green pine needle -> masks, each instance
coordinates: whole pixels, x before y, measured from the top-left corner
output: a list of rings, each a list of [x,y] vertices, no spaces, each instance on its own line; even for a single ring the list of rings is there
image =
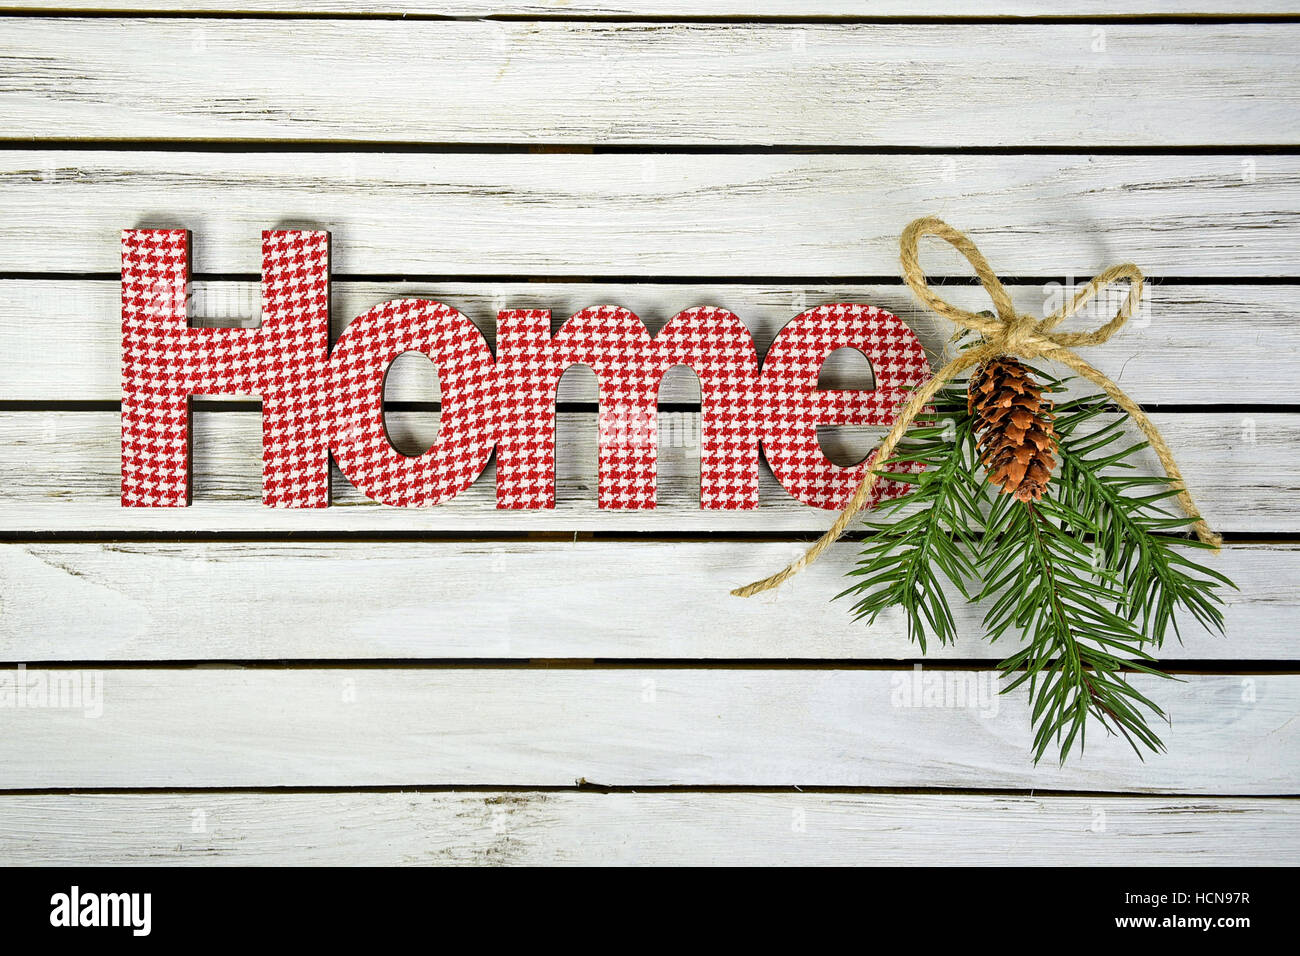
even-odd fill
[[[1053,484],[1062,502],[1078,512],[1092,516],[1097,526],[1094,530],[1095,554],[1106,570],[1120,577],[1118,609],[1140,618],[1142,631],[1159,649],[1171,626],[1181,642],[1176,613],[1181,607],[1206,629],[1223,634],[1221,586],[1236,588],[1226,576],[1192,562],[1180,549],[1208,547],[1198,540],[1173,533],[1189,528],[1193,520],[1180,512],[1167,511],[1161,504],[1177,495],[1165,478],[1134,475],[1133,455],[1146,448],[1147,443],[1125,444],[1126,415],[1102,424],[1099,420],[1107,408],[1104,398],[1090,397],[1061,405],[1056,421],[1061,472]]]
[[[1055,741],[1063,763],[1077,738],[1082,751],[1089,716],[1098,718],[1105,727],[1124,736],[1141,756],[1138,742],[1155,751],[1164,749],[1160,739],[1148,728],[1141,710],[1163,718],[1162,710],[1133,689],[1121,673],[1126,666],[1153,673],[1142,634],[1129,619],[1112,610],[1116,578],[1096,571],[1092,551],[1065,529],[1086,526],[1087,519],[1047,497],[1035,505],[1004,496],[997,525],[988,528],[980,568],[987,583],[976,599],[992,601],[984,620],[988,640],[995,641],[1010,631],[1026,638],[1027,646],[998,665],[1013,680],[1003,690],[1008,693],[1028,681],[1035,736],[1032,749],[1037,763]]]
[[[1179,639],[1178,616],[1185,613],[1208,630],[1223,632],[1221,587],[1236,587],[1223,575],[1194,563],[1182,549],[1204,547],[1182,533],[1192,520],[1163,506],[1174,494],[1167,479],[1137,475],[1133,458],[1146,444],[1126,442],[1127,415],[1112,417],[1103,396],[1062,403],[1055,418],[1060,468],[1040,502],[1026,503],[992,492],[977,458],[964,381],[947,386],[934,400],[936,424],[911,430],[880,474],[911,485],[907,494],[876,507],[878,514],[896,519],[865,521],[869,533],[850,585],[840,596],[855,596],[854,616],[873,622],[888,607],[902,610],[910,637],[925,654],[928,636],[948,645],[958,637],[945,586],[954,586],[966,599],[985,606],[984,630],[990,643],[1007,636],[1025,645],[998,666],[1011,679],[1003,694],[1027,684],[1034,735],[1032,753],[1036,763],[1054,746],[1062,763],[1076,746],[1082,751],[1090,721],[1125,738],[1137,754],[1165,749],[1150,720],[1168,721],[1160,707],[1131,686],[1131,672],[1163,676],[1147,646],[1161,647],[1170,628]],[[922,462],[927,468],[919,475],[885,469]],[[1042,375],[1049,391],[1059,391],[1062,383]]]
[[[956,640],[956,628],[942,581],[952,581],[969,598],[964,582],[977,576],[972,557],[976,549],[971,529],[981,521],[980,500],[987,495],[975,472],[970,417],[966,414],[964,392],[952,386],[939,393],[933,404],[940,424],[911,430],[896,449],[896,457],[880,465],[880,475],[913,485],[906,495],[880,503],[874,511],[885,516],[913,506],[917,509],[894,522],[864,521],[874,536],[867,541],[857,568],[848,573],[859,580],[837,597],[853,594],[862,595],[853,607],[855,617],[873,622],[884,609],[898,606],[906,616],[909,636],[925,653],[927,635],[933,635],[942,646]],[[911,463],[925,463],[926,469],[918,475],[889,469]]]

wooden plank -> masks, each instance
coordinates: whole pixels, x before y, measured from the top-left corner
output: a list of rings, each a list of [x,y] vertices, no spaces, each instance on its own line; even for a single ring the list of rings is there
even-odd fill
[[[258,274],[260,230],[271,226],[332,229],[334,275],[727,276],[862,277],[898,274],[898,233],[915,216],[936,212],[974,235],[996,268],[1007,276],[1086,276],[1130,258],[1152,276],[1300,276],[1300,211],[1295,207],[1300,155],[1079,155],[559,154],[186,152],[14,150],[0,153],[0,272],[120,272],[119,230],[140,225],[193,229],[195,272]],[[935,241],[922,260],[934,276],[969,274],[969,265]]]
[[[0,10],[100,11],[333,13],[391,15],[470,17],[508,16],[570,19],[584,17],[786,17],[812,20],[821,17],[902,18],[970,17],[973,11],[966,0],[709,0],[703,3],[698,0],[24,0],[0,3]],[[1209,17],[1298,13],[1294,0],[1076,0],[1072,2],[1033,0],[984,0],[977,9],[980,17],[1198,16]]]
[[[1252,403],[1283,403],[1300,388],[1300,332],[1294,320],[1295,286],[1198,285],[1149,285],[1145,310],[1103,348],[1088,350],[1088,359],[1114,378],[1138,401],[1208,405],[1237,400],[1228,382],[1251,382]],[[462,310],[494,341],[496,312],[501,308],[549,308],[556,323],[588,305],[611,302],[629,307],[654,329],[679,311],[707,302],[730,309],[746,321],[764,355],[778,329],[802,309],[829,302],[871,302],[896,313],[916,331],[934,361],[938,361],[954,327],[917,307],[905,285],[795,285],[550,283],[360,282],[345,280],[333,285],[334,328],[336,336],[350,319],[372,306],[394,298],[434,298]],[[120,283],[110,280],[21,280],[0,281],[0,401],[117,401],[120,396]],[[194,282],[192,313],[197,320],[254,323],[260,307],[257,282]],[[440,393],[432,370],[402,362],[389,374],[387,395],[394,401],[437,401]],[[1017,308],[1042,315],[1062,302],[1063,283],[1014,285]],[[838,356],[827,365],[822,383],[828,388],[869,387],[863,363],[841,362]],[[673,372],[665,382],[659,400],[668,403],[699,402],[698,386],[693,376]],[[594,402],[597,396],[591,377],[574,374],[562,381],[559,401]],[[987,304],[979,287],[948,286],[943,294],[964,308],[979,309]],[[1103,296],[1097,309],[1074,321],[1071,327],[1096,326],[1109,319],[1100,306],[1118,304]]]
[[[117,412],[0,412],[0,531],[30,535],[50,531],[314,531],[318,532],[393,531],[516,532],[596,530],[608,533],[650,531],[707,531],[820,532],[831,524],[831,513],[793,501],[764,468],[760,477],[759,507],[751,511],[707,511],[698,508],[698,414],[690,412],[661,413],[657,508],[643,511],[605,511],[595,508],[596,430],[594,413],[561,413],[557,431],[557,508],[545,512],[495,509],[495,472],[491,465],[470,489],[450,501],[428,509],[394,508],[372,504],[336,474],[333,507],[325,509],[270,509],[260,505],[261,453],[260,413],[252,412],[197,412],[194,433],[194,504],[184,509],[120,507],[120,427]],[[1255,413],[1156,414],[1152,417],[1168,439],[1206,516],[1223,531],[1300,532],[1300,515],[1291,505],[1300,481],[1300,415]],[[390,413],[388,430],[403,447],[427,447],[436,433],[436,413]],[[865,457],[884,430],[843,428],[825,439],[834,454]],[[1155,456],[1145,453],[1146,464],[1156,474]]]
[[[27,686],[58,679],[64,707],[9,707],[0,741],[0,789],[412,785],[569,786],[580,780],[611,786],[686,785],[988,788],[1265,795],[1296,794],[1300,785],[1300,675],[1190,675],[1180,682],[1138,675],[1139,690],[1160,700],[1174,723],[1162,731],[1170,753],[1141,761],[1122,739],[1093,732],[1082,760],[1034,766],[1028,754],[1031,735],[1024,693],[999,696],[992,671],[624,668],[368,668],[258,669],[202,667],[21,672]],[[904,706],[909,700],[952,705]],[[923,697],[927,678],[935,690]]]
[[[34,81],[0,97],[0,121],[6,138],[182,139],[500,143],[922,146],[1128,146],[1285,144],[1300,142],[1300,24],[1109,25],[935,25],[583,23],[556,24],[470,20],[135,20],[11,18],[0,36],[0,58],[24,65],[39,64]],[[1129,104],[1143,103],[1142,122],[1135,124]]]
[[[0,796],[0,857],[13,866],[82,865],[89,859],[103,865],[676,865],[928,865],[941,858],[947,865],[1120,865],[1127,866],[1294,865],[1300,861],[1300,807],[1294,799],[814,793],[586,793],[539,791],[478,792],[78,794]]]
[[[0,655],[21,661],[470,658],[559,659],[905,659],[919,657],[900,614],[886,614],[873,625],[853,621],[849,602],[827,603],[848,584],[843,575],[856,561],[857,546],[841,544],[783,589],[748,601],[729,597],[730,588],[778,569],[799,549],[795,544],[725,541],[703,543],[587,541],[496,543],[408,542],[41,543],[0,545]],[[1227,595],[1227,639],[1189,625],[1182,645],[1172,639],[1158,654],[1164,660],[1300,660],[1293,624],[1300,605],[1294,590],[1277,584],[1300,577],[1300,546],[1241,545],[1206,563],[1234,579],[1241,591]],[[999,660],[1014,652],[1014,641],[991,645],[980,639],[982,611],[951,595],[961,640],[949,647],[930,647],[927,660]]]

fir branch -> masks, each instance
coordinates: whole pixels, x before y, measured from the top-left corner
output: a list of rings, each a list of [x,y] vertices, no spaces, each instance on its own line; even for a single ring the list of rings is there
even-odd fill
[[[943,584],[951,581],[968,600],[986,604],[985,633],[991,643],[1013,633],[1025,646],[998,665],[1011,680],[1003,694],[1028,683],[1035,763],[1055,744],[1062,763],[1077,744],[1082,751],[1091,720],[1124,737],[1137,754],[1165,749],[1147,721],[1167,718],[1161,708],[1132,686],[1130,671],[1164,677],[1147,647],[1160,647],[1170,627],[1178,635],[1178,612],[1186,612],[1208,629],[1223,631],[1221,587],[1235,587],[1224,575],[1196,564],[1180,549],[1204,546],[1181,533],[1192,521],[1161,506],[1175,495],[1167,478],[1137,475],[1134,457],[1146,444],[1124,442],[1127,415],[1103,424],[1099,417],[1109,409],[1103,395],[1060,404],[1053,422],[1061,473],[1047,484],[1041,501],[1021,501],[1011,495],[992,495],[979,461],[963,381],[947,386],[935,400],[937,417],[948,419],[948,427],[914,429],[884,468],[918,462],[927,466],[921,474],[882,470],[887,477],[913,485],[909,494],[878,506],[877,515],[890,517],[907,508],[901,519],[865,521],[870,534],[852,576],[860,579],[839,596],[856,595],[855,616],[873,621],[886,607],[902,608],[910,636],[925,653],[928,635],[948,645],[958,636]],[[1060,391],[1064,383],[1037,372],[1047,392]]]
[[[901,607],[907,620],[908,635],[925,653],[929,634],[942,645],[951,643],[958,634],[942,582],[951,581],[969,598],[966,583],[975,573],[971,558],[975,550],[970,528],[980,523],[984,488],[975,474],[974,443],[962,386],[942,389],[933,402],[935,417],[945,425],[911,429],[896,450],[896,457],[879,465],[883,476],[913,485],[909,493],[876,506],[877,515],[890,515],[912,506],[917,510],[894,522],[871,520],[863,522],[871,533],[856,568],[848,574],[861,579],[836,597],[856,595],[855,618],[872,622],[888,607]],[[886,468],[916,463],[927,466],[919,475]]]
[[[1162,710],[1130,685],[1122,670],[1128,668],[1165,677],[1149,663],[1153,658],[1143,649],[1144,637],[1132,622],[1110,609],[1117,581],[1096,574],[1092,553],[1069,529],[1089,526],[1089,520],[1048,495],[1035,504],[1002,497],[991,513],[980,565],[986,584],[976,600],[993,600],[984,620],[988,640],[995,641],[1011,630],[1023,637],[1027,646],[998,665],[1005,675],[1017,674],[1004,694],[1028,682],[1034,731],[1033,754],[1037,763],[1054,741],[1059,746],[1059,759],[1063,763],[1076,741],[1083,750],[1089,716],[1097,718],[1106,729],[1121,734],[1141,757],[1141,745],[1156,752],[1164,749],[1160,738],[1148,728],[1143,710],[1164,718]]]
[[[1116,609],[1141,618],[1141,629],[1147,639],[1160,648],[1171,625],[1181,643],[1177,612],[1181,609],[1191,614],[1205,629],[1223,633],[1221,587],[1236,588],[1225,575],[1192,562],[1180,549],[1208,547],[1194,538],[1176,533],[1191,525],[1191,517],[1163,509],[1160,504],[1176,495],[1167,478],[1136,475],[1133,456],[1147,447],[1147,443],[1123,444],[1128,418],[1122,415],[1089,431],[1081,427],[1095,422],[1108,407],[1103,396],[1093,396],[1061,405],[1056,422],[1061,471],[1055,483],[1062,502],[1075,511],[1092,517],[1097,562],[1120,579]]]

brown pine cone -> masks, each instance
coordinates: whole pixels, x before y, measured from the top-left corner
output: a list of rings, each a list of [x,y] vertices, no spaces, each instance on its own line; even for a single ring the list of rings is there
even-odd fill
[[[1053,402],[1043,396],[1043,387],[1034,380],[1031,369],[1011,356],[1001,356],[980,364],[968,382],[968,410],[972,416],[979,457],[991,482],[1023,502],[1041,499],[1054,465],[1055,443]]]

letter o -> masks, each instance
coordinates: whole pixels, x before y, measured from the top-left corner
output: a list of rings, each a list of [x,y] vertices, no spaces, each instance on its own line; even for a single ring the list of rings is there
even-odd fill
[[[479,330],[462,314],[438,301],[410,299],[391,301],[372,308],[352,321],[341,335],[329,358],[330,445],[342,474],[369,498],[393,506],[430,506],[445,501],[471,485],[484,469],[494,448],[496,429],[492,417],[495,370],[493,355]],[[386,370],[397,356],[408,351],[421,352],[435,364],[441,388],[441,414],[437,439],[429,449],[419,456],[406,456],[393,447],[384,426],[383,393]]]

